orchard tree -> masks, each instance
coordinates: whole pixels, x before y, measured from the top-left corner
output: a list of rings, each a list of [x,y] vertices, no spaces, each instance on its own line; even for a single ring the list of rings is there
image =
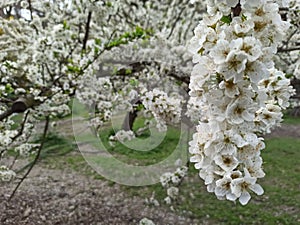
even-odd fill
[[[37,153],[32,165],[38,160],[51,120],[57,118],[61,118],[71,113],[69,101],[74,97],[88,105],[93,105],[96,109],[96,113],[90,122],[95,126],[99,127],[111,118],[112,110],[116,107],[124,107],[130,112],[133,107],[134,99],[144,103],[145,108],[157,119],[159,128],[166,129],[164,119],[170,122],[178,122],[180,118],[181,101],[171,96],[178,90],[178,81],[187,87],[190,67],[192,67],[185,47],[182,43],[192,35],[190,28],[197,20],[193,21],[193,17],[201,17],[201,5],[189,4],[188,0],[181,6],[180,1],[170,1],[162,4],[158,1],[63,1],[32,1],[7,1],[1,2],[1,28],[0,32],[1,54],[1,81],[0,85],[1,93],[1,107],[0,111],[1,131],[0,147],[1,171],[1,180],[10,180],[16,175],[13,170],[14,162],[9,166],[5,160],[5,156],[10,149],[17,152],[17,157]],[[33,138],[37,131],[36,125],[40,121],[45,123],[44,130],[40,144],[32,143]],[[158,82],[165,83],[169,93],[162,90],[154,89]],[[169,104],[168,112],[162,111],[166,108],[157,109],[152,105]],[[21,181],[27,176],[32,167],[31,166]]]
[[[1,47],[0,62],[0,178],[4,180],[10,180],[15,177],[14,164],[7,164],[6,156],[9,149],[17,152],[17,157],[35,153],[34,161],[19,183],[23,181],[39,158],[51,120],[63,117],[71,113],[70,104],[71,99],[76,98],[81,102],[94,108],[95,112],[89,122],[97,129],[110,120],[115,110],[124,110],[128,113],[121,130],[111,137],[111,142],[134,138],[137,134],[133,133],[132,128],[135,119],[139,113],[153,117],[158,130],[165,131],[168,124],[177,124],[186,116],[199,123],[190,145],[191,162],[195,162],[201,178],[205,180],[209,192],[214,192],[219,199],[237,200],[246,205],[250,198],[249,190],[261,195],[263,191],[256,181],[264,176],[260,152],[264,147],[262,135],[281,122],[282,114],[281,110],[287,108],[289,97],[293,92],[284,73],[275,68],[274,57],[284,57],[286,65],[279,64],[284,70],[297,75],[299,68],[299,61],[296,54],[298,50],[297,33],[299,26],[296,21],[299,10],[299,3],[289,3],[285,1],[251,0],[216,1],[206,0],[207,14],[201,1],[189,1],[169,0],[164,2],[149,0],[108,1],[100,0],[58,0],[48,1],[26,0],[22,1],[9,0],[0,2],[0,43]],[[178,195],[178,186],[187,173],[187,167],[182,166],[176,170],[162,175],[161,180],[162,185],[167,188],[167,203]],[[45,124],[40,144],[31,142],[37,130],[35,125],[41,122]],[[285,34],[288,30],[289,20],[293,26],[287,39]],[[298,60],[294,67],[289,65],[296,59]],[[189,51],[186,44],[190,38]],[[283,21],[278,9],[282,12]]]

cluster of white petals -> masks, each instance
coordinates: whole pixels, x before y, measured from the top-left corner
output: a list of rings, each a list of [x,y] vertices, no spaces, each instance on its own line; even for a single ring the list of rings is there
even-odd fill
[[[179,189],[178,187],[183,180],[186,175],[187,175],[188,169],[186,166],[182,166],[178,168],[177,168],[175,172],[168,172],[161,175],[160,180],[162,186],[167,189],[167,197],[164,199],[167,204],[171,204],[172,202],[173,201],[177,199],[179,193]]]
[[[300,1],[292,1],[289,6],[285,10],[285,18],[289,21],[291,25],[288,31],[286,36],[288,41],[284,41],[281,47],[281,52],[276,56],[275,61],[278,66],[284,71],[288,74],[292,75],[298,79],[300,79],[300,56],[299,58],[300,50],[299,46],[300,44],[300,22],[299,18],[300,14]]]
[[[1,166],[0,169],[0,181],[9,181],[13,179],[16,175],[16,173],[8,168],[9,167],[3,166]]]
[[[163,131],[167,129],[167,124],[176,124],[180,122],[181,116],[181,109],[182,109],[181,105],[182,101],[180,97],[178,96],[169,96],[164,92],[157,89],[155,89],[152,91],[147,92],[143,98],[142,97],[144,107],[152,113],[157,123],[157,126],[158,130]]]
[[[34,152],[33,150],[38,149],[36,148],[40,147],[40,144],[33,144],[29,143],[25,143],[23,144],[22,144],[16,147],[15,150],[17,152],[22,156],[27,156]]]
[[[191,41],[191,50],[194,54],[193,61],[195,65],[191,74],[190,91],[191,98],[197,103],[208,106],[201,111],[204,116],[197,126],[197,130],[190,144],[189,151],[192,155],[190,161],[194,163],[209,192],[214,192],[218,199],[237,200],[244,205],[248,203],[251,197],[249,191],[260,195],[264,192],[261,186],[257,183],[257,179],[265,176],[262,166],[263,162],[260,154],[265,146],[261,134],[269,132],[272,127],[280,123],[282,115],[281,110],[288,107],[288,101],[293,89],[289,86],[290,82],[281,71],[276,70],[274,66],[273,57],[289,26],[287,22],[282,21],[278,11],[280,5],[268,0],[228,0],[224,1],[208,0],[207,3],[209,15],[204,17],[195,30],[195,35]]]
[[[104,122],[108,121],[111,118],[114,99],[112,92],[112,84],[108,78],[98,78],[92,75],[88,77],[88,75],[81,78],[79,82],[78,89],[76,93],[76,98],[83,104],[89,107],[93,107],[94,112],[91,112],[91,118],[90,122],[91,126],[98,127],[102,126]]]
[[[126,131],[125,130],[121,130],[119,131],[114,135],[109,137],[109,144],[112,146],[114,146],[114,142],[122,142],[129,141],[135,138],[135,136],[134,132],[130,130]]]
[[[155,223],[151,220],[147,218],[144,218],[139,221],[139,225],[155,225]]]

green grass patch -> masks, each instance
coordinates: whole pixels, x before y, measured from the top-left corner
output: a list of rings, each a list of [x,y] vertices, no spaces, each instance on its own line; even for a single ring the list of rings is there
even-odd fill
[[[173,127],[169,127],[166,133],[153,132],[147,131],[140,136],[130,141],[127,141],[123,143],[116,142],[114,147],[108,144],[108,138],[115,133],[112,129],[107,129],[101,132],[101,140],[108,152],[118,159],[125,162],[130,163],[137,163],[140,165],[148,165],[156,163],[163,160],[171,155],[174,150],[179,143],[179,139],[181,134],[179,130]]]
[[[22,124],[23,118],[23,114],[20,113],[15,115],[12,117],[12,119],[14,122],[14,123],[11,128],[14,130],[15,129],[19,129],[21,122]]]
[[[288,114],[284,114],[283,119],[283,123],[286,124],[300,124],[300,117],[295,117]]]
[[[56,169],[63,170],[70,169],[84,175],[91,177],[95,179],[103,179],[103,177],[96,173],[87,162],[82,155],[77,149],[77,145],[73,144],[73,140],[68,139],[55,133],[50,133],[47,137],[45,142],[44,147],[41,153],[40,158],[42,165],[47,167],[51,169]]]

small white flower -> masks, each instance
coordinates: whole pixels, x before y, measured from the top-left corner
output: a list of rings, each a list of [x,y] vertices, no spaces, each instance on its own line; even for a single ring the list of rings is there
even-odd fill
[[[234,124],[240,124],[244,122],[245,121],[249,121],[247,122],[253,121],[253,120],[255,116],[253,112],[253,107],[252,105],[253,101],[249,98],[242,98],[234,101],[230,104],[229,104],[227,109],[226,112],[226,116],[228,120],[229,121]]]
[[[166,204],[170,205],[172,201],[170,197],[171,196],[167,196],[164,200],[166,203]]]
[[[4,166],[0,166],[0,180],[5,181],[3,182],[8,182],[12,180],[16,175],[16,173],[8,168],[9,167]]]
[[[237,167],[239,163],[238,159],[231,155],[219,155],[214,158],[216,164],[222,168],[223,170],[227,172],[232,171]]]
[[[221,39],[219,40],[218,40],[216,45],[215,46],[210,52],[209,54],[212,59],[213,59],[216,64],[221,64],[227,61],[228,56],[231,50],[229,46],[229,42],[226,40]]]
[[[242,205],[246,205],[251,198],[251,197],[248,191],[250,190],[257,194],[258,195],[262,195],[264,192],[262,188],[259,184],[255,184],[257,179],[253,177],[251,177],[247,169],[245,167],[244,170],[245,174],[243,178],[238,178],[233,180],[232,183],[232,192],[238,197],[240,202]]]
[[[179,189],[176,187],[171,187],[167,189],[167,195],[172,199],[176,199],[179,193]]]
[[[155,225],[155,223],[151,220],[147,218],[144,218],[139,221],[139,225]]]

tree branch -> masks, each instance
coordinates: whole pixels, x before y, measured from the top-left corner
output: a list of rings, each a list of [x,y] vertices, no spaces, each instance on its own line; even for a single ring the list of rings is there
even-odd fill
[[[183,7],[180,11],[171,28],[171,30],[167,38],[168,39],[171,37],[174,31],[176,25],[179,21],[181,16],[184,11],[185,7]]]
[[[236,17],[240,15],[242,9],[241,6],[240,1],[235,7],[231,9],[232,11],[233,17]]]
[[[190,81],[189,75],[181,71],[176,70],[175,67],[171,67],[170,69],[166,69],[165,71],[165,75],[173,78],[188,85],[189,85]],[[136,73],[141,71],[147,66],[151,66],[154,62],[154,64],[159,66],[160,64],[159,62],[155,61],[139,61],[141,62],[136,62],[129,65],[132,69],[132,73]],[[116,76],[126,76],[126,68],[121,68],[123,69],[118,70]]]
[[[296,51],[300,50],[300,47],[294,47],[292,48],[279,48],[277,52],[287,52]]]
[[[4,120],[5,119],[12,115],[14,113],[20,113],[24,112],[29,108],[30,108],[36,104],[36,103],[34,100],[33,96],[28,96],[26,97],[21,97],[17,99],[17,100],[13,102],[12,106],[6,111],[0,115],[0,121]]]
[[[12,142],[16,140],[16,139],[22,135],[25,127],[25,125],[27,121],[29,114],[30,111],[27,111],[24,119],[23,120],[22,125],[21,123],[21,127],[17,134],[12,138]]]
[[[91,10],[88,14],[86,25],[85,34],[83,42],[83,46],[82,49],[85,50],[86,50],[86,46],[88,39],[90,27],[91,17],[92,17],[92,13]]]
[[[37,162],[41,153],[41,151],[43,148],[46,138],[49,126],[50,119],[48,118],[50,117],[46,117],[46,119],[43,134],[40,146],[34,159],[30,167],[17,185],[10,196],[8,200],[9,201],[13,198],[16,192],[20,186],[27,177],[33,168],[34,166]]]
[[[32,21],[33,19],[33,12],[31,0],[28,0],[29,7],[30,13],[30,17]]]

